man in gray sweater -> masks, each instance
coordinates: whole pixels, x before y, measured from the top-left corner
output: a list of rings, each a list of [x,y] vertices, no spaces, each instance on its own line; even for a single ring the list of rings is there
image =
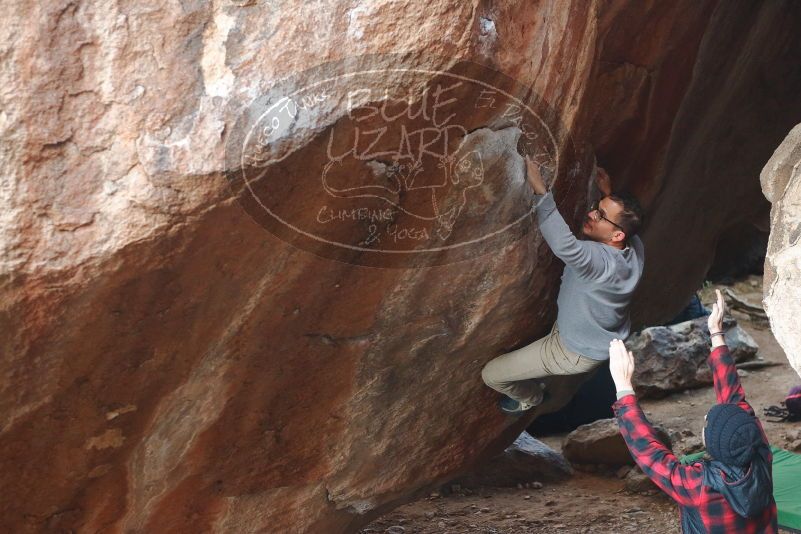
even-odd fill
[[[543,402],[544,384],[538,380],[546,376],[589,373],[609,357],[609,344],[614,339],[625,339],[630,333],[629,305],[631,297],[641,277],[644,264],[643,242],[636,235],[642,221],[642,213],[637,200],[630,196],[612,194],[609,176],[600,168],[596,182],[603,196],[588,214],[582,227],[583,241],[575,237],[558,211],[552,193],[548,191],[538,166],[526,157],[527,178],[535,193],[533,204],[541,233],[555,255],[565,263],[558,300],[558,317],[550,333],[543,338],[510,353],[496,357],[482,369],[482,378],[488,386],[504,394],[500,402],[501,409],[508,413],[520,413]]]

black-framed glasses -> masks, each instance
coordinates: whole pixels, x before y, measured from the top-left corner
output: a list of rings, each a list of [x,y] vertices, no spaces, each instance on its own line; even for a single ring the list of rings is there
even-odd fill
[[[607,197],[603,197],[592,204],[590,208],[590,216],[596,223],[602,219],[608,222],[625,233],[625,230],[618,224],[612,221],[606,217],[605,213],[601,207],[600,209],[600,201]]]

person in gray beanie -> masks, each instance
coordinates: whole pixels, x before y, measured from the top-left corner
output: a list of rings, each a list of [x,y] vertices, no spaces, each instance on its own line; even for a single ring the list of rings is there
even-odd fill
[[[722,325],[725,303],[721,293],[717,290],[717,300],[708,321],[713,347],[708,360],[712,372],[717,402],[707,413],[702,435],[710,459],[700,460],[690,465],[682,465],[670,449],[663,444],[637,403],[631,381],[634,370],[634,356],[619,339],[610,342],[610,371],[617,389],[617,401],[613,406],[622,435],[636,463],[652,481],[679,504],[682,533],[778,533],[776,502],[773,497],[772,456],[766,435],[752,408],[747,402],[733,359],[725,343]]]

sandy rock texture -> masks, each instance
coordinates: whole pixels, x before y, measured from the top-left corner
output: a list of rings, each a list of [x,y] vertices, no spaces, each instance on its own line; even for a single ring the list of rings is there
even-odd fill
[[[174,2],[6,2],[2,15],[0,90],[0,354],[0,508],[0,530],[11,532],[346,532],[504,449],[527,424],[497,414],[494,395],[480,382],[480,369],[490,358],[536,340],[552,326],[561,268],[526,217],[492,247],[463,254],[442,247],[401,265],[372,264],[365,248],[375,206],[395,209],[389,222],[427,221],[442,243],[491,233],[522,214],[529,195],[510,145],[532,140],[505,107],[447,104],[471,120],[446,143],[448,156],[418,176],[386,154],[331,160],[331,131],[346,140],[374,117],[349,115],[347,92],[312,94],[290,129],[268,122],[255,132],[269,141],[236,164],[226,159],[230,140],[251,140],[241,126],[259,124],[253,102],[269,107],[281,79],[313,84],[308,69],[370,53],[374,87],[407,88],[408,79],[389,69],[403,63],[421,69],[411,81],[437,90],[453,71],[495,87],[516,88],[507,95],[534,104],[556,135],[550,142],[536,131],[562,213],[574,226],[583,216],[593,152],[621,184],[640,194],[654,216],[644,234],[649,257],[640,308],[643,316],[675,313],[701,280],[704,261],[685,269],[685,256],[708,249],[726,225],[750,214],[756,168],[799,118],[798,3],[772,2],[759,5],[693,0],[670,2],[555,0],[530,3],[462,1],[397,2],[191,1]],[[320,221],[320,173],[330,197],[347,194],[349,176],[373,195],[365,218],[346,210],[324,236],[340,248],[318,247],[303,233],[264,215],[270,209],[301,230]],[[544,411],[554,409],[577,385],[577,379],[555,379]],[[433,184],[443,173],[445,198],[421,195],[412,185]],[[710,214],[712,193],[726,205],[727,216]],[[358,101],[362,113],[383,98]],[[382,233],[383,244],[402,236]]]
[[[771,231],[766,259],[763,289],[764,293],[763,303],[770,320],[771,330],[782,347],[795,371],[801,375],[801,332],[798,326],[798,318],[801,311],[801,170],[798,165],[801,160],[801,124],[791,130],[765,166],[760,177],[765,197],[772,203],[771,216]]]

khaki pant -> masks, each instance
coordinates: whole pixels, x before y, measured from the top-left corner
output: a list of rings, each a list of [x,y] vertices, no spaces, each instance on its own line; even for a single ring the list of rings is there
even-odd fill
[[[495,358],[486,364],[482,371],[482,378],[487,386],[520,402],[537,404],[541,396],[540,378],[552,375],[568,375],[588,373],[603,362],[589,358],[572,352],[564,346],[559,336],[557,325],[555,323],[550,333],[544,337],[526,346]]]

